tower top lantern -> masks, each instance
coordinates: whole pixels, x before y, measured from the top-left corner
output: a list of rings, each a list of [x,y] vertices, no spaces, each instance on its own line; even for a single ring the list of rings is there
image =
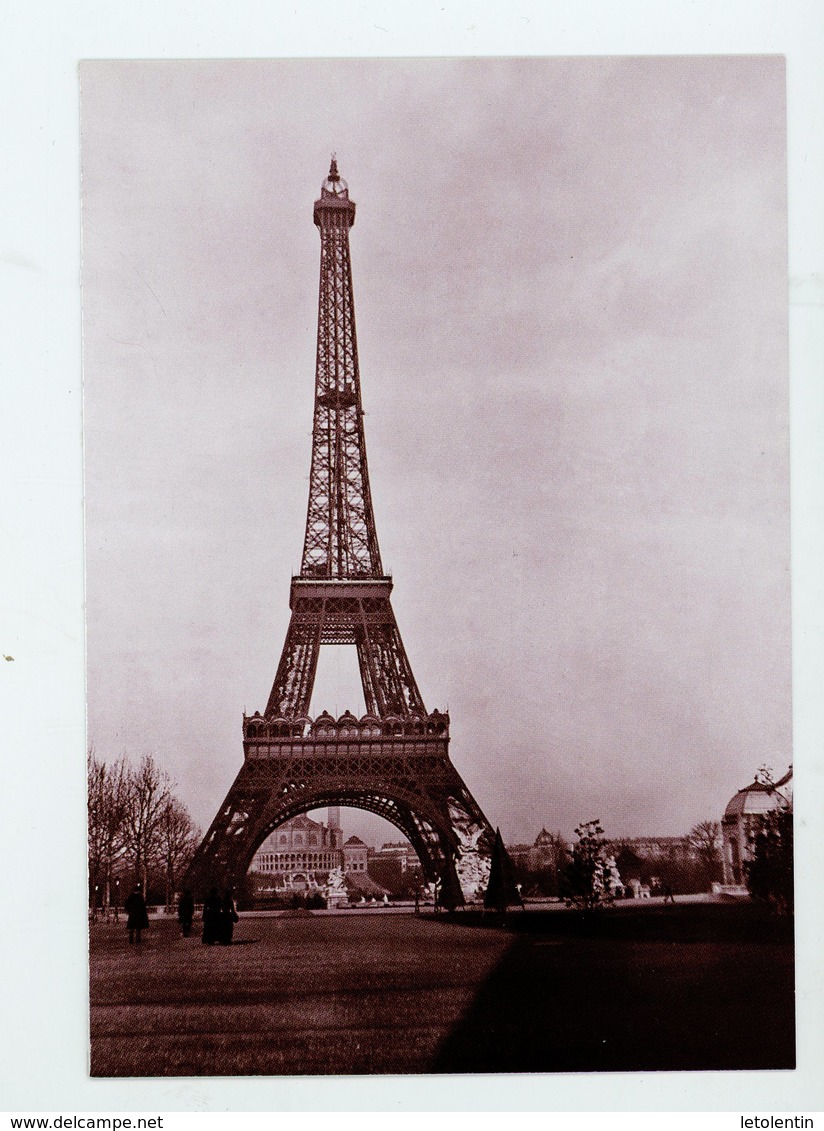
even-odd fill
[[[340,177],[335,156],[333,155],[331,161],[329,172],[321,187],[321,195],[314,205],[314,223],[319,227],[350,227],[354,224],[355,212],[355,203],[350,201],[347,182]]]

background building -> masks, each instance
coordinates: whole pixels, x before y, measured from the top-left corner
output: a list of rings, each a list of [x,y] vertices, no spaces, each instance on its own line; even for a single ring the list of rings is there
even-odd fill
[[[342,855],[344,873],[357,872],[366,873],[368,865],[368,847],[358,836],[352,836],[343,844]]]
[[[638,837],[623,837],[613,845],[617,851],[627,850],[642,858],[655,858],[681,862],[694,860],[696,856],[696,851],[689,836],[679,836],[659,837],[642,836]]]
[[[273,877],[272,888],[297,889],[313,887],[324,881],[333,868],[344,867],[343,840],[338,809],[329,809],[329,826],[313,820],[304,814],[289,820],[272,832],[263,842],[253,858],[250,871]]]
[[[394,898],[411,899],[423,884],[423,877],[419,859],[412,845],[406,841],[384,843],[379,849],[370,848],[368,852],[368,875]]]

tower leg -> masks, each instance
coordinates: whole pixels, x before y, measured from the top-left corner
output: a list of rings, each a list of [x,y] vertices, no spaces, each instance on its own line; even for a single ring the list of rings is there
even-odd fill
[[[266,717],[305,716],[308,712],[318,663],[322,625],[299,620],[293,615],[266,710]]]

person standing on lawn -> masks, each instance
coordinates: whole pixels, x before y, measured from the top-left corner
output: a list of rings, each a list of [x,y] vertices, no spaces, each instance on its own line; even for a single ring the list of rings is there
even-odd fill
[[[147,907],[142,891],[140,883],[137,883],[134,889],[125,901],[124,908],[127,914],[127,928],[130,945],[141,943],[141,931],[149,927]]]
[[[222,901],[220,919],[220,936],[218,941],[223,945],[231,945],[235,925],[239,919],[232,888],[227,888]]]
[[[189,937],[194,916],[195,905],[193,896],[190,890],[186,889],[179,900],[177,913],[181,928],[182,937]]]

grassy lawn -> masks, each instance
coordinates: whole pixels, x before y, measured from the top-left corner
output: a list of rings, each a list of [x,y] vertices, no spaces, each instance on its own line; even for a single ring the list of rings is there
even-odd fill
[[[142,948],[127,946],[123,926],[96,926],[92,934],[92,1075],[183,1075],[401,1073],[426,1071],[445,1036],[454,1028],[511,941],[508,937],[457,926],[446,932],[434,923],[408,916],[384,916],[245,918],[237,925],[233,947],[203,947],[198,938],[180,939],[174,923],[154,924]]]
[[[775,926],[748,907],[703,906],[611,911],[592,923],[564,913],[511,915],[505,928],[471,916],[459,922],[402,915],[304,916],[241,919],[231,948],[203,947],[198,938],[180,939],[174,922],[154,923],[142,948],[127,946],[124,925],[94,924],[91,938],[92,1074],[98,1076],[351,1074],[498,1071],[584,1071],[792,1067],[794,1061],[792,941],[788,928]]]

